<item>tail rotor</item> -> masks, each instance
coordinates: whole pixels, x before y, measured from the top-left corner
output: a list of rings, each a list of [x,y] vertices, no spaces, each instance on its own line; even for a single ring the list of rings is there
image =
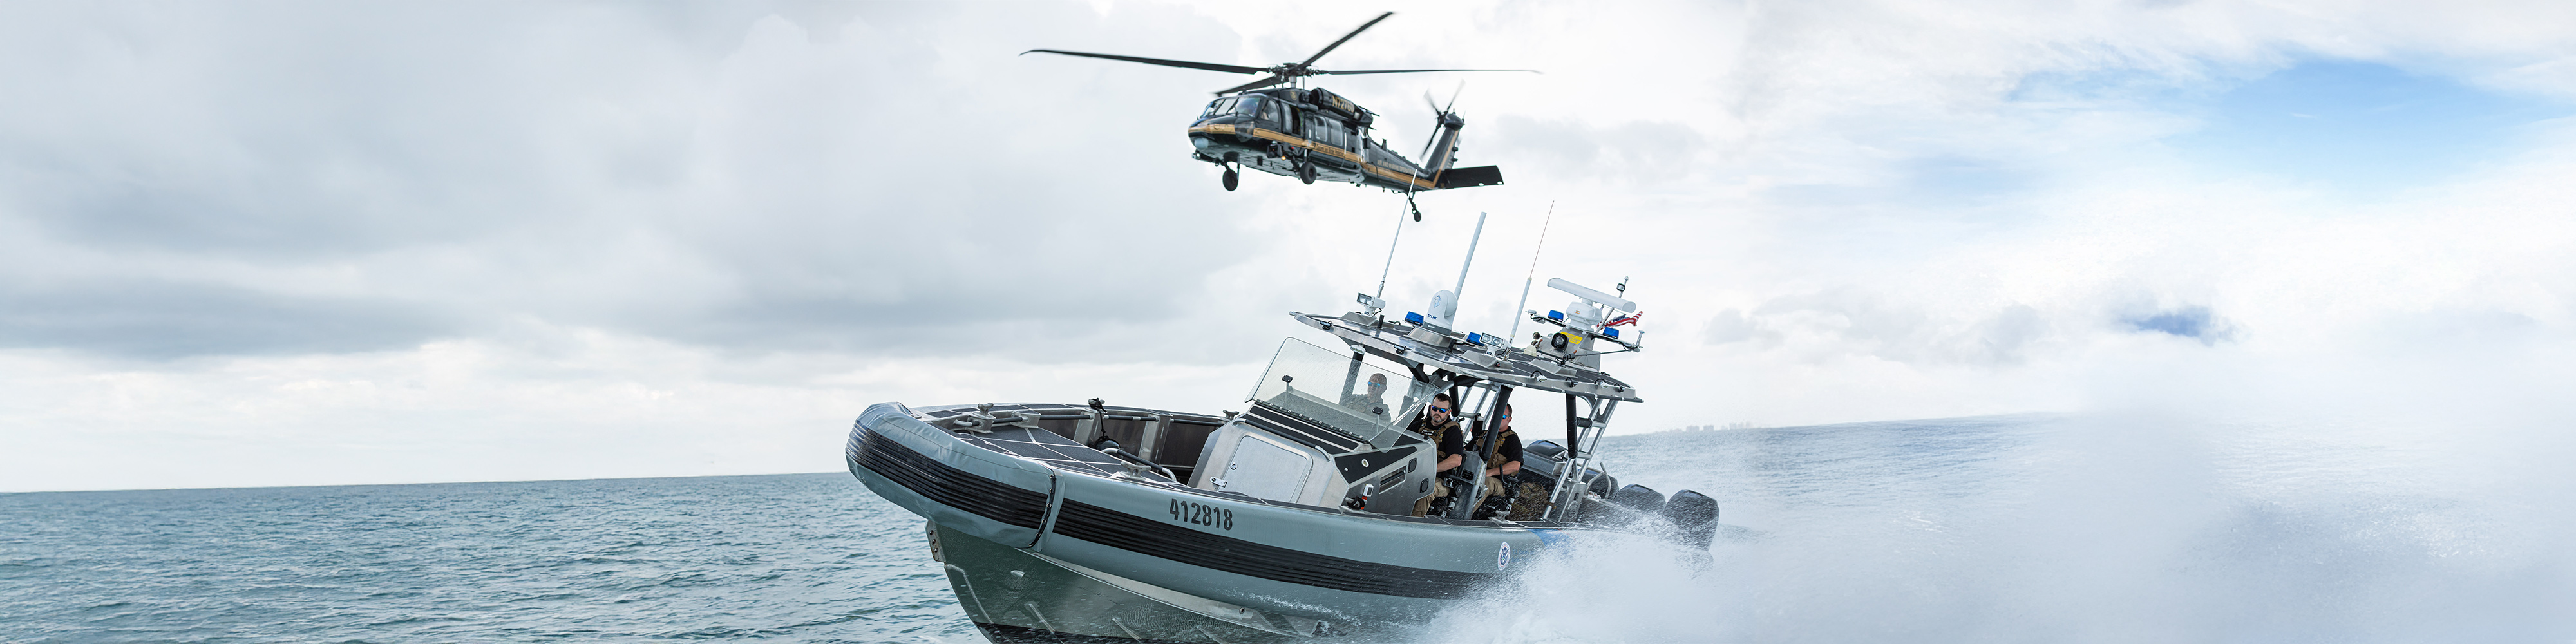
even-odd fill
[[[1434,112],[1435,118],[1433,134],[1427,139],[1423,150],[1415,156],[1429,161],[1429,155],[1433,147],[1437,143],[1444,128],[1451,129],[1456,128],[1450,122],[1454,115],[1455,102],[1463,91],[1464,80],[1453,89],[1453,95],[1445,105],[1435,100],[1429,92],[1424,92],[1423,97],[1427,106]]]
[[[1464,86],[1463,81],[1454,92],[1448,104],[1444,105],[1435,100],[1426,92],[1424,96],[1426,103],[1435,113],[1435,127],[1422,152],[1418,156],[1423,160],[1422,171],[1436,182],[1440,175],[1450,169],[1456,149],[1457,139],[1464,122],[1452,109]]]

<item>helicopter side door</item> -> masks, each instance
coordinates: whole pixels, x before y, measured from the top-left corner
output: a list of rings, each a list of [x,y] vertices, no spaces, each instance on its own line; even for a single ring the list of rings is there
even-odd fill
[[[1368,143],[1370,136],[1368,127],[1354,123],[1351,128],[1353,145],[1351,152],[1357,156],[1360,167],[1358,172],[1364,177],[1367,173],[1367,166],[1373,162],[1373,157],[1371,147]]]
[[[1310,112],[1293,106],[1283,106],[1283,115],[1282,130],[1290,136],[1305,141],[1301,144],[1283,144],[1284,157],[1289,161],[1292,168],[1301,168],[1307,165],[1310,147],[1312,143],[1311,130],[1307,121],[1313,117]]]

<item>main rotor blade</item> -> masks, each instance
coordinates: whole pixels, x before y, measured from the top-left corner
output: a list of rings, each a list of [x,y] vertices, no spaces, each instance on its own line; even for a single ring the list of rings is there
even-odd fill
[[[1021,54],[1042,52],[1074,56],[1099,58],[1158,65],[1180,67],[1224,72],[1250,74],[1263,73],[1271,70],[1264,68],[1140,57],[1044,49],[1032,49]]]
[[[1286,77],[1274,75],[1260,80],[1215,92],[1216,95],[1225,95],[1252,89],[1262,88],[1286,82]]]
[[[1305,60],[1301,65],[1309,65],[1369,28],[1393,15],[1394,11],[1388,11],[1362,25],[1353,31],[1332,43]]]
[[[1524,69],[1402,69],[1400,70],[1362,70],[1342,71],[1310,70],[1306,73],[1318,75],[1344,75],[1367,74],[1402,73],[1439,72],[1480,71],[1496,71],[1542,73],[1536,70]]]

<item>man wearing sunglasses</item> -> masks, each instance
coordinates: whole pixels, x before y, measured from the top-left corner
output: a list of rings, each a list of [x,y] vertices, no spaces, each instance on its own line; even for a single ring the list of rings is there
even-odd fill
[[[1387,418],[1387,404],[1384,396],[1388,388],[1388,377],[1382,373],[1372,373],[1367,380],[1365,393],[1346,393],[1342,395],[1341,405],[1382,422]]]
[[[1513,414],[1511,406],[1506,402],[1497,419],[1495,458],[1484,471],[1485,490],[1478,500],[1478,510],[1474,518],[1483,518],[1500,511],[1502,505],[1491,503],[1498,497],[1509,495],[1519,500],[1507,518],[1518,520],[1535,517],[1545,502],[1544,489],[1529,489],[1535,482],[1521,474],[1524,445],[1511,426]],[[1480,443],[1466,446],[1464,450],[1481,452],[1484,447]]]
[[[1411,429],[1435,444],[1439,459],[1432,482],[1434,490],[1417,501],[1412,516],[1424,516],[1437,498],[1449,495],[1451,491],[1436,473],[1454,469],[1463,464],[1463,433],[1454,418],[1455,402],[1447,392],[1434,393],[1432,402],[1424,416],[1416,420]]]

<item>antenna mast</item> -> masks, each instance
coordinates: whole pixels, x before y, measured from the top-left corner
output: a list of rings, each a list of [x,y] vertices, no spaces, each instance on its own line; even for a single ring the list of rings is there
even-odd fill
[[[1481,231],[1486,221],[1487,213],[1480,212],[1478,221],[1462,266],[1457,287],[1451,291],[1453,302],[1457,301],[1458,294],[1462,292],[1465,281],[1472,264],[1474,254],[1481,237]],[[1457,326],[1454,319],[1448,321],[1453,329]]]
[[[1381,279],[1376,292],[1371,298],[1379,303],[1369,305],[1374,309],[1383,307],[1382,301],[1384,290],[1391,268],[1392,261],[1399,247],[1405,212],[1400,209],[1396,229],[1391,242],[1389,255],[1386,264],[1382,268]]]
[[[1519,304],[1514,308],[1526,310],[1527,298],[1534,280],[1535,266],[1543,249],[1545,236],[1552,221],[1552,211],[1556,201],[1551,201],[1546,217],[1543,221],[1542,230],[1538,243],[1533,252],[1533,257],[1528,274],[1525,278],[1524,291]],[[1510,332],[1505,336],[1507,344],[1516,342],[1517,328],[1525,314],[1516,312],[1513,316],[1514,321]]]

